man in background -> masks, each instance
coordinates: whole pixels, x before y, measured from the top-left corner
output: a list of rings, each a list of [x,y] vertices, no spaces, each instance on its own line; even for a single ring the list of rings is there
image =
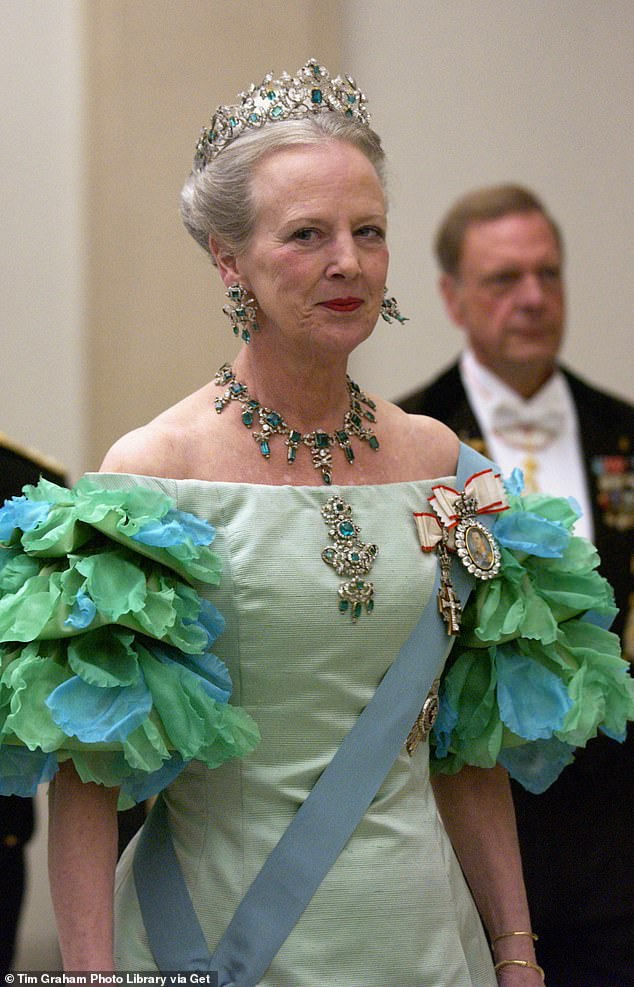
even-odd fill
[[[513,185],[502,185],[469,192],[452,207],[439,228],[435,246],[441,270],[440,289],[450,318],[464,331],[466,345],[459,361],[424,388],[398,402],[407,412],[431,415],[447,423],[465,441],[497,462],[505,476],[517,465],[524,470],[526,490],[575,497],[584,513],[575,530],[594,541],[601,556],[603,573],[613,585],[620,612],[613,628],[622,638],[625,656],[634,659],[634,586],[634,407],[590,386],[558,364],[565,319],[562,235],[555,221],[532,191]],[[622,745],[603,737],[591,741],[548,791],[538,797],[513,786],[528,894],[540,962],[545,968],[549,987],[634,987],[634,734]],[[596,346],[606,345],[606,327],[599,327]]]
[[[2,917],[0,924],[0,975],[4,975],[12,969],[20,914],[25,890],[25,848],[34,831],[34,807],[32,799],[14,796],[6,797],[0,796],[0,897]],[[24,485],[37,483],[41,475],[58,484],[65,484],[62,468],[48,458],[21,447],[0,432],[0,506],[8,498],[19,495]]]

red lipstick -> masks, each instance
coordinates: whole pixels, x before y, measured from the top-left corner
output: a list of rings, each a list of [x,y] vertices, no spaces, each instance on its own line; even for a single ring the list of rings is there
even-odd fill
[[[348,297],[344,298],[336,298],[320,303],[325,307],[337,312],[352,312],[358,309],[363,303],[362,299],[355,297]]]

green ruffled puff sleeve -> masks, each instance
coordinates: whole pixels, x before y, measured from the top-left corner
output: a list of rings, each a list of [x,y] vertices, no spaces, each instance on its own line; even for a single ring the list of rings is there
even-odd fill
[[[540,495],[520,496],[521,477],[514,475],[507,485],[510,509],[499,516],[494,531],[501,548],[502,566],[500,574],[489,582],[478,582],[466,606],[460,631],[441,684],[439,714],[431,734],[432,773],[455,773],[466,764],[489,768],[500,762],[529,792],[543,792],[572,760],[574,747],[583,746],[600,731],[617,740],[624,741],[629,720],[634,719],[634,684],[627,662],[622,659],[619,638],[608,630],[616,612],[611,587],[597,571],[600,559],[592,544],[572,532],[579,513],[568,500]]]
[[[210,547],[216,533],[211,525],[178,509],[166,494],[140,486],[128,491],[104,489],[85,477],[70,491],[43,479],[0,507],[0,794],[30,795],[56,773],[60,762],[71,758],[82,780],[120,787],[120,806],[125,807],[157,793],[194,758],[213,768],[229,759],[249,753],[260,740],[256,725],[245,711],[229,703],[232,685],[226,666],[209,650],[225,625],[220,612],[196,592],[195,582],[219,583],[220,561]]]

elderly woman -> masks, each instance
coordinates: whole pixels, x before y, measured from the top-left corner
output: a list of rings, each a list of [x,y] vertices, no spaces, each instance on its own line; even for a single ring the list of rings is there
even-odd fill
[[[479,456],[471,459],[448,428],[364,393],[347,375],[348,356],[372,333],[379,316],[403,321],[394,299],[385,297],[388,260],[384,154],[357,86],[310,61],[297,75],[251,87],[236,106],[220,108],[201,137],[181,202],[185,225],[213,259],[230,299],[224,310],[244,342],[238,356],[201,389],[112,446],[100,473],[80,482],[71,502],[49,489],[26,498],[72,517],[81,534],[64,574],[66,651],[40,658],[56,662],[44,756],[58,749],[52,788],[50,872],[64,963],[69,970],[217,970],[220,984],[302,987],[387,984],[409,987],[532,987],[542,982],[522,883],[505,762],[539,786],[544,763],[553,776],[602,721],[616,734],[633,707],[613,636],[592,623],[583,650],[571,631],[590,607],[611,613],[610,591],[595,573],[593,551],[569,534],[575,516],[564,501],[525,504]],[[115,873],[117,793],[132,801],[162,791],[150,819]],[[127,602],[112,604],[92,567],[113,541],[119,581],[130,580]],[[23,522],[17,505],[9,525],[25,553],[53,510]],[[580,724],[583,692],[576,673],[592,661],[599,704]],[[455,640],[432,739],[436,774],[430,784],[430,730],[438,704],[438,676]],[[576,598],[552,604],[550,580],[576,579]],[[513,690],[523,678],[538,711],[527,717],[514,705]],[[27,728],[15,716],[4,725],[15,750]],[[536,531],[555,547],[541,558]],[[204,643],[191,642],[192,628],[204,631]],[[520,607],[520,583],[532,606]]]

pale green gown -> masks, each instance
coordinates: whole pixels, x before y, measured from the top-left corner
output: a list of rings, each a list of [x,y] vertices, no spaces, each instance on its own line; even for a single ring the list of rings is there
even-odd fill
[[[356,487],[297,487],[163,480],[99,474],[100,485],[125,488],[139,482],[171,495],[179,508],[211,521],[217,532],[214,548],[224,562],[220,586],[202,589],[224,614],[227,628],[213,647],[232,673],[235,703],[244,706],[258,722],[263,740],[252,754],[212,771],[193,761],[169,787],[166,794],[172,838],[209,948],[213,950],[250,883],[371,696],[419,616],[430,594],[437,556],[421,552],[411,513],[426,509],[431,481]],[[494,987],[496,980],[481,923],[437,812],[429,781],[427,744],[421,744],[411,759],[404,749],[366,815],[260,983],[269,987]],[[355,622],[338,610],[338,586],[342,580],[320,555],[332,543],[320,509],[332,494],[339,494],[350,504],[363,541],[377,544],[379,553],[369,577],[375,588],[375,608]],[[154,970],[134,888],[131,845],[119,865],[116,894],[116,948],[118,969]],[[155,888],[164,899],[166,926],[171,922],[169,888]]]

